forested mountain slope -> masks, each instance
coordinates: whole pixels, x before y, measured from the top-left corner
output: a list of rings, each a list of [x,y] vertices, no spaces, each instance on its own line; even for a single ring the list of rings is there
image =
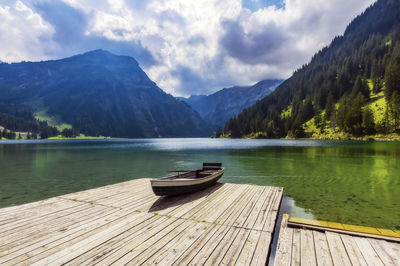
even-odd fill
[[[32,121],[32,115],[41,120],[57,120],[62,124],[70,125],[78,131],[87,135],[97,135],[117,137],[183,137],[208,136],[212,133],[210,127],[202,120],[200,116],[185,103],[164,92],[152,81],[148,77],[139,66],[135,59],[127,56],[118,56],[102,50],[98,50],[60,60],[37,62],[26,62],[10,64],[0,64],[0,113],[11,119],[17,118]],[[21,114],[17,112],[22,109],[26,110]]]
[[[235,137],[241,137],[247,135],[256,135],[264,137],[297,137],[324,136],[328,137],[345,135],[350,136],[359,136],[377,134],[386,134],[399,131],[400,121],[400,0],[379,0],[354,20],[347,28],[343,36],[336,37],[329,46],[318,52],[309,63],[298,70],[271,94],[253,106],[245,110],[236,117],[230,119],[225,126],[225,133]]]

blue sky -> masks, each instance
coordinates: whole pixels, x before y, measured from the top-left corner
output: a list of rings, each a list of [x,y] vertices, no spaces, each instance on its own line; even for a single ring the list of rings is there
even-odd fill
[[[281,0],[243,0],[242,3],[243,7],[248,9],[254,12],[260,9],[270,6],[275,6],[278,8],[283,8],[284,6],[284,2]]]
[[[95,49],[105,49],[117,54],[133,56],[145,71],[163,90],[176,96],[188,96],[194,94],[209,94],[225,87],[236,85],[249,85],[268,78],[288,78],[295,69],[308,62],[314,53],[331,42],[333,37],[342,34],[352,19],[376,0],[223,0],[70,0],[1,0],[0,5],[0,61],[8,62],[35,61],[63,58]]]

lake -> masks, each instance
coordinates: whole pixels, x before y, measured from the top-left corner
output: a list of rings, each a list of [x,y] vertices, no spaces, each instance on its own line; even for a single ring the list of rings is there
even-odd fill
[[[55,196],[133,179],[165,176],[166,170],[199,168],[204,161],[215,161],[222,162],[226,170],[220,181],[224,182],[279,186],[284,187],[284,205],[286,210],[296,217],[310,218],[352,224],[389,228],[400,230],[400,142],[317,141],[313,140],[255,140],[233,139],[113,139],[109,140],[64,140],[0,141],[0,207],[4,207],[43,199]]]

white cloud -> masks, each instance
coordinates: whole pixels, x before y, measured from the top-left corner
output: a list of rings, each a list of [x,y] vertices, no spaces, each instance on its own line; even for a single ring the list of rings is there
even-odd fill
[[[0,60],[6,62],[26,61],[33,60],[31,61],[46,59],[45,49],[54,49],[55,44],[51,40],[54,30],[50,24],[46,22],[36,13],[30,8],[20,1],[16,1],[13,5],[0,6]]]
[[[274,6],[265,7],[254,12],[242,7],[242,0],[211,0],[207,1],[189,0],[63,0],[65,4],[77,9],[85,16],[87,23],[84,27],[85,34],[75,38],[92,38],[91,46],[85,44],[84,40],[76,42],[75,46],[70,45],[68,51],[82,52],[81,50],[93,46],[93,40],[106,40],[108,45],[123,43],[121,52],[125,52],[131,42],[133,47],[139,43],[138,51],[149,51],[157,64],[142,64],[146,73],[166,91],[175,95],[188,95],[194,93],[210,93],[225,86],[250,84],[266,78],[286,78],[297,68],[308,61],[314,53],[330,42],[333,37],[342,33],[349,22],[376,0],[285,0],[285,9]],[[19,1],[12,7],[0,7],[0,41],[10,47],[1,47],[0,60],[7,61],[32,60],[45,59],[49,49],[57,49],[52,39],[54,28],[40,16],[28,7],[29,3],[48,0],[25,0],[26,5]],[[65,50],[62,43],[57,42],[61,56]],[[58,53],[51,53],[56,57]]]

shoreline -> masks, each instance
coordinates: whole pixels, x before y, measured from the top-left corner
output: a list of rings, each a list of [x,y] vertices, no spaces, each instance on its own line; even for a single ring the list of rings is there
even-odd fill
[[[362,141],[366,142],[371,141],[383,142],[396,141],[400,141],[400,135],[396,134],[380,135],[369,135],[361,137],[345,136],[325,136],[313,137],[295,138],[291,137],[275,138],[268,138],[261,134],[250,134],[239,138],[232,138],[229,136],[223,136],[218,138],[223,139],[270,139],[293,140],[326,140],[347,141],[351,140],[354,141]],[[215,137],[211,137],[217,139],[219,139]]]
[[[206,137],[203,139],[260,139],[283,140],[324,140],[347,141],[361,141],[366,142],[370,141],[383,142],[400,141],[400,136],[392,136],[394,137],[386,136],[369,136],[361,137],[339,138],[341,137],[334,138],[326,137],[292,138],[293,137],[275,138],[255,137],[245,136],[247,137],[238,138],[222,137],[218,138],[214,137]],[[8,139],[2,138],[0,141],[22,141],[33,140],[37,141],[46,140],[105,140],[110,139],[108,140],[119,139],[170,139],[168,138],[127,138],[105,137],[94,137],[87,136],[83,137],[52,137],[44,139],[39,139],[41,138],[35,139]],[[192,139],[189,137],[185,139]],[[181,139],[178,136],[177,139]]]

